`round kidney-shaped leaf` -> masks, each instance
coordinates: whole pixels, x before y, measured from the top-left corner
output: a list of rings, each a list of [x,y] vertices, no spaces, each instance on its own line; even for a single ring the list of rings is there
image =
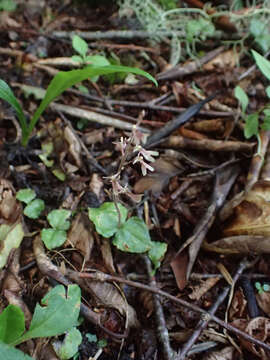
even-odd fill
[[[117,232],[113,240],[113,244],[119,249],[125,252],[138,253],[142,253],[146,252],[150,250],[152,246],[152,244],[148,229],[144,222],[140,218],[136,217],[131,217]]]
[[[115,205],[113,202],[105,202],[98,208],[88,208],[88,215],[91,221],[95,224],[96,230],[98,233],[107,238],[108,238],[114,235],[118,229],[119,219],[119,214]],[[128,210],[122,205],[119,203],[117,203],[120,214],[122,225],[126,221]]]

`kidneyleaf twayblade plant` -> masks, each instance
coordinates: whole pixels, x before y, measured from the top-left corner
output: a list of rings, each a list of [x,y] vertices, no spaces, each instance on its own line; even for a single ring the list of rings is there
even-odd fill
[[[120,250],[124,252],[135,253],[146,253],[154,265],[154,272],[160,265],[160,263],[166,252],[167,248],[167,244],[151,240],[149,232],[147,227],[143,220],[135,216],[131,217],[127,220],[128,211],[124,206],[119,203],[105,202],[98,208],[88,208],[88,215],[91,221],[95,224],[96,230],[98,233],[107,238],[113,236],[113,244]]]
[[[151,75],[144,71],[137,68],[121,66],[108,65],[110,66],[88,66],[82,69],[67,71],[60,71],[52,80],[49,85],[42,101],[29,122],[27,120],[24,114],[21,106],[11,89],[6,82],[0,79],[0,98],[8,102],[14,109],[19,120],[22,131],[22,145],[27,146],[29,138],[41,115],[52,101],[66,90],[76,84],[82,81],[96,76],[105,75],[116,73],[131,73],[143,76],[157,84],[156,80]]]

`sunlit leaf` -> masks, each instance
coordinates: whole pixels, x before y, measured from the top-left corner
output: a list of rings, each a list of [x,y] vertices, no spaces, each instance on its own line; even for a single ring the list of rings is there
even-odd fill
[[[16,199],[27,204],[31,202],[36,196],[36,194],[34,190],[27,188],[26,189],[22,189],[18,191],[16,195]]]

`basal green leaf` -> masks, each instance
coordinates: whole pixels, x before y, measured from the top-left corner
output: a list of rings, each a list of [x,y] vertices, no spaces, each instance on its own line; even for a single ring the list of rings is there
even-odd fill
[[[152,246],[152,244],[148,229],[146,225],[140,218],[136,217],[131,217],[128,221],[124,223],[121,227],[116,233],[113,240],[113,244],[119,249],[125,252],[138,253],[142,253],[146,252],[150,250]]]
[[[70,226],[70,222],[66,220],[70,217],[71,213],[71,211],[70,210],[62,209],[58,209],[50,212],[47,217],[49,223],[54,229],[63,230],[68,230]]]
[[[6,82],[0,79],[0,99],[2,99],[9,103],[14,109],[19,120],[22,130],[23,135],[27,133],[27,123],[21,106],[14,95],[14,94],[11,89]]]
[[[32,132],[39,118],[44,111],[50,103],[67,89],[80,82],[94,76],[105,75],[114,73],[118,72],[127,73],[131,72],[132,73],[143,76],[154,82],[157,85],[156,81],[151,75],[144,71],[136,68],[121,66],[114,66],[110,65],[110,66],[99,67],[89,66],[83,69],[73,70],[64,72],[60,72],[53,78],[48,87],[44,98],[35,113],[30,123],[28,130],[28,135]],[[28,139],[22,143],[26,145]],[[1,91],[0,96],[1,98]]]
[[[247,139],[248,139],[254,135],[258,135],[259,129],[259,124],[258,120],[259,116],[258,113],[253,113],[255,114],[251,114],[245,117],[245,121],[244,134]]]
[[[55,248],[59,247],[65,243],[67,236],[66,232],[65,230],[49,229],[42,229],[41,234],[41,238],[45,245],[47,249],[51,250]]]
[[[50,337],[62,334],[69,330],[77,324],[80,309],[81,295],[80,289],[78,285],[69,285],[67,288],[67,295],[64,286],[59,285],[54,288],[43,298],[41,302],[43,306],[42,307],[37,303],[29,330],[20,338],[19,343],[32,338],[43,337]]]
[[[254,38],[255,42],[259,45],[264,52],[267,52],[270,46],[270,42],[269,31],[267,24],[265,24],[258,16],[257,18],[253,18],[250,23],[250,32]]]
[[[269,99],[270,97],[270,86],[267,86],[265,90],[268,97]]]
[[[17,225],[11,226],[4,224],[0,225],[0,269],[2,269],[5,265],[8,257],[12,249],[17,248],[19,247],[24,236],[24,233],[23,228],[21,223],[18,223]]]
[[[240,86],[236,86],[234,90],[234,94],[235,96],[238,100],[241,105],[242,111],[244,113],[245,113],[248,105],[249,101],[248,97],[245,92]]]
[[[16,199],[27,204],[31,202],[36,196],[36,194],[34,190],[27,188],[26,188],[18,191],[16,195]]]
[[[80,331],[77,329],[73,327],[65,336],[63,343],[59,343],[59,342],[53,344],[54,348],[54,349],[61,360],[67,360],[71,358],[78,352],[78,348],[82,341],[82,337]]]
[[[253,56],[256,62],[256,63],[260,70],[267,79],[270,80],[270,61],[265,58],[259,54],[259,53],[254,50],[251,50]]]
[[[26,216],[32,219],[38,219],[41,213],[45,208],[45,204],[43,200],[41,199],[36,199],[32,201],[25,207],[23,212],[25,216]]]
[[[86,61],[88,65],[89,62],[92,66],[109,66],[110,64],[110,63],[106,58],[106,57],[99,55],[89,55],[91,56],[86,56],[85,61]],[[99,76],[93,76],[95,77],[91,77],[91,79],[93,82],[97,82],[99,78]]]
[[[96,230],[98,233],[107,238],[108,238],[115,234],[118,229],[119,221],[119,215],[115,205],[113,202],[105,202],[98,208],[88,208],[88,215],[91,221],[95,224]],[[118,202],[118,207],[120,212],[121,220],[122,225],[126,221],[128,210],[122,205]]]
[[[17,340],[23,333],[25,330],[25,325],[24,314],[22,310],[17,306],[10,304],[4,310],[0,315],[0,341],[6,343],[6,344],[10,344]]]
[[[3,360],[34,360],[33,358],[25,354],[21,351],[9,345],[0,342],[0,353]]]
[[[78,36],[79,35],[74,35],[72,38],[72,45],[73,49],[83,57],[85,57],[88,50],[88,45],[85,40]]]
[[[0,10],[9,11],[14,11],[16,9],[17,5],[13,0],[1,0],[0,3]]]
[[[167,250],[167,245],[166,243],[156,242],[151,242],[152,246],[148,253],[148,255],[154,266],[154,270],[156,270],[160,265],[160,263],[164,256]]]

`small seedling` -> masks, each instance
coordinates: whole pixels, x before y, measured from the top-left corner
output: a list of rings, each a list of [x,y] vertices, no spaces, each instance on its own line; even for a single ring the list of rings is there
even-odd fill
[[[25,188],[27,189],[21,189],[21,190],[17,192],[16,197],[19,201],[23,202],[28,205],[25,207],[23,212],[25,216],[26,216],[32,219],[38,219],[41,213],[44,209],[45,208],[45,204],[43,200],[38,198],[36,198],[36,194],[34,190]]]
[[[235,96],[238,100],[241,106],[242,116],[245,121],[244,134],[247,139],[255,135],[258,140],[258,154],[260,154],[260,148],[261,142],[260,138],[259,133],[262,130],[266,131],[270,130],[270,110],[269,105],[260,110],[255,113],[249,114],[247,116],[246,112],[248,105],[249,100],[247,95],[241,87],[237,86],[235,89]],[[267,79],[270,80],[270,62],[258,53],[252,49],[252,54],[254,58],[256,63],[260,70]],[[266,93],[269,98],[270,96],[270,89],[269,85],[266,89]],[[259,122],[259,118],[261,114],[264,114],[261,125]]]
[[[119,203],[116,204],[112,202],[105,202],[98,208],[88,208],[88,215],[90,219],[95,225],[97,232],[106,238],[114,236],[112,243],[120,250],[124,252],[137,253],[146,253],[152,262],[155,270],[160,266],[160,262],[167,250],[167,244],[159,242],[155,242],[151,241],[150,235],[147,227],[143,220],[134,216],[127,220],[128,211],[124,206]],[[120,224],[119,221],[119,214],[120,216]]]
[[[78,323],[78,318],[80,309],[81,295],[80,289],[78,285],[69,285],[66,290],[63,285],[58,285],[47,293],[47,294],[41,301],[42,306],[36,305],[33,317],[28,331],[25,331],[25,321],[23,312],[17,305],[8,305],[4,311],[0,315],[0,351],[2,359],[17,360],[33,360],[33,358],[14,348],[16,346],[30,339],[36,338],[57,336],[68,332],[67,336],[76,330],[76,339],[74,348],[78,348],[80,338],[75,327]],[[62,359],[68,359],[71,357],[62,357]],[[74,351],[74,349],[69,354]]]
[[[70,223],[67,219],[71,216],[71,211],[63,209],[57,209],[59,210],[54,210],[50,212],[47,216],[48,221],[52,228],[44,229],[41,232],[41,238],[45,245],[49,250],[56,248],[62,245],[66,241],[67,235],[67,231],[70,227]]]
[[[72,45],[73,49],[80,55],[74,55],[71,57],[73,61],[78,62],[83,65],[102,66],[107,66],[111,65],[107,58],[101,55],[87,55],[88,51],[89,53],[88,45],[85,40],[78,36],[79,35],[74,35],[72,39]],[[98,81],[99,77],[100,76],[95,76],[90,79],[94,82]]]
[[[255,284],[255,288],[258,290],[258,294],[261,294],[265,292],[269,292],[270,290],[270,285],[268,284],[261,284],[260,282],[256,282]]]

